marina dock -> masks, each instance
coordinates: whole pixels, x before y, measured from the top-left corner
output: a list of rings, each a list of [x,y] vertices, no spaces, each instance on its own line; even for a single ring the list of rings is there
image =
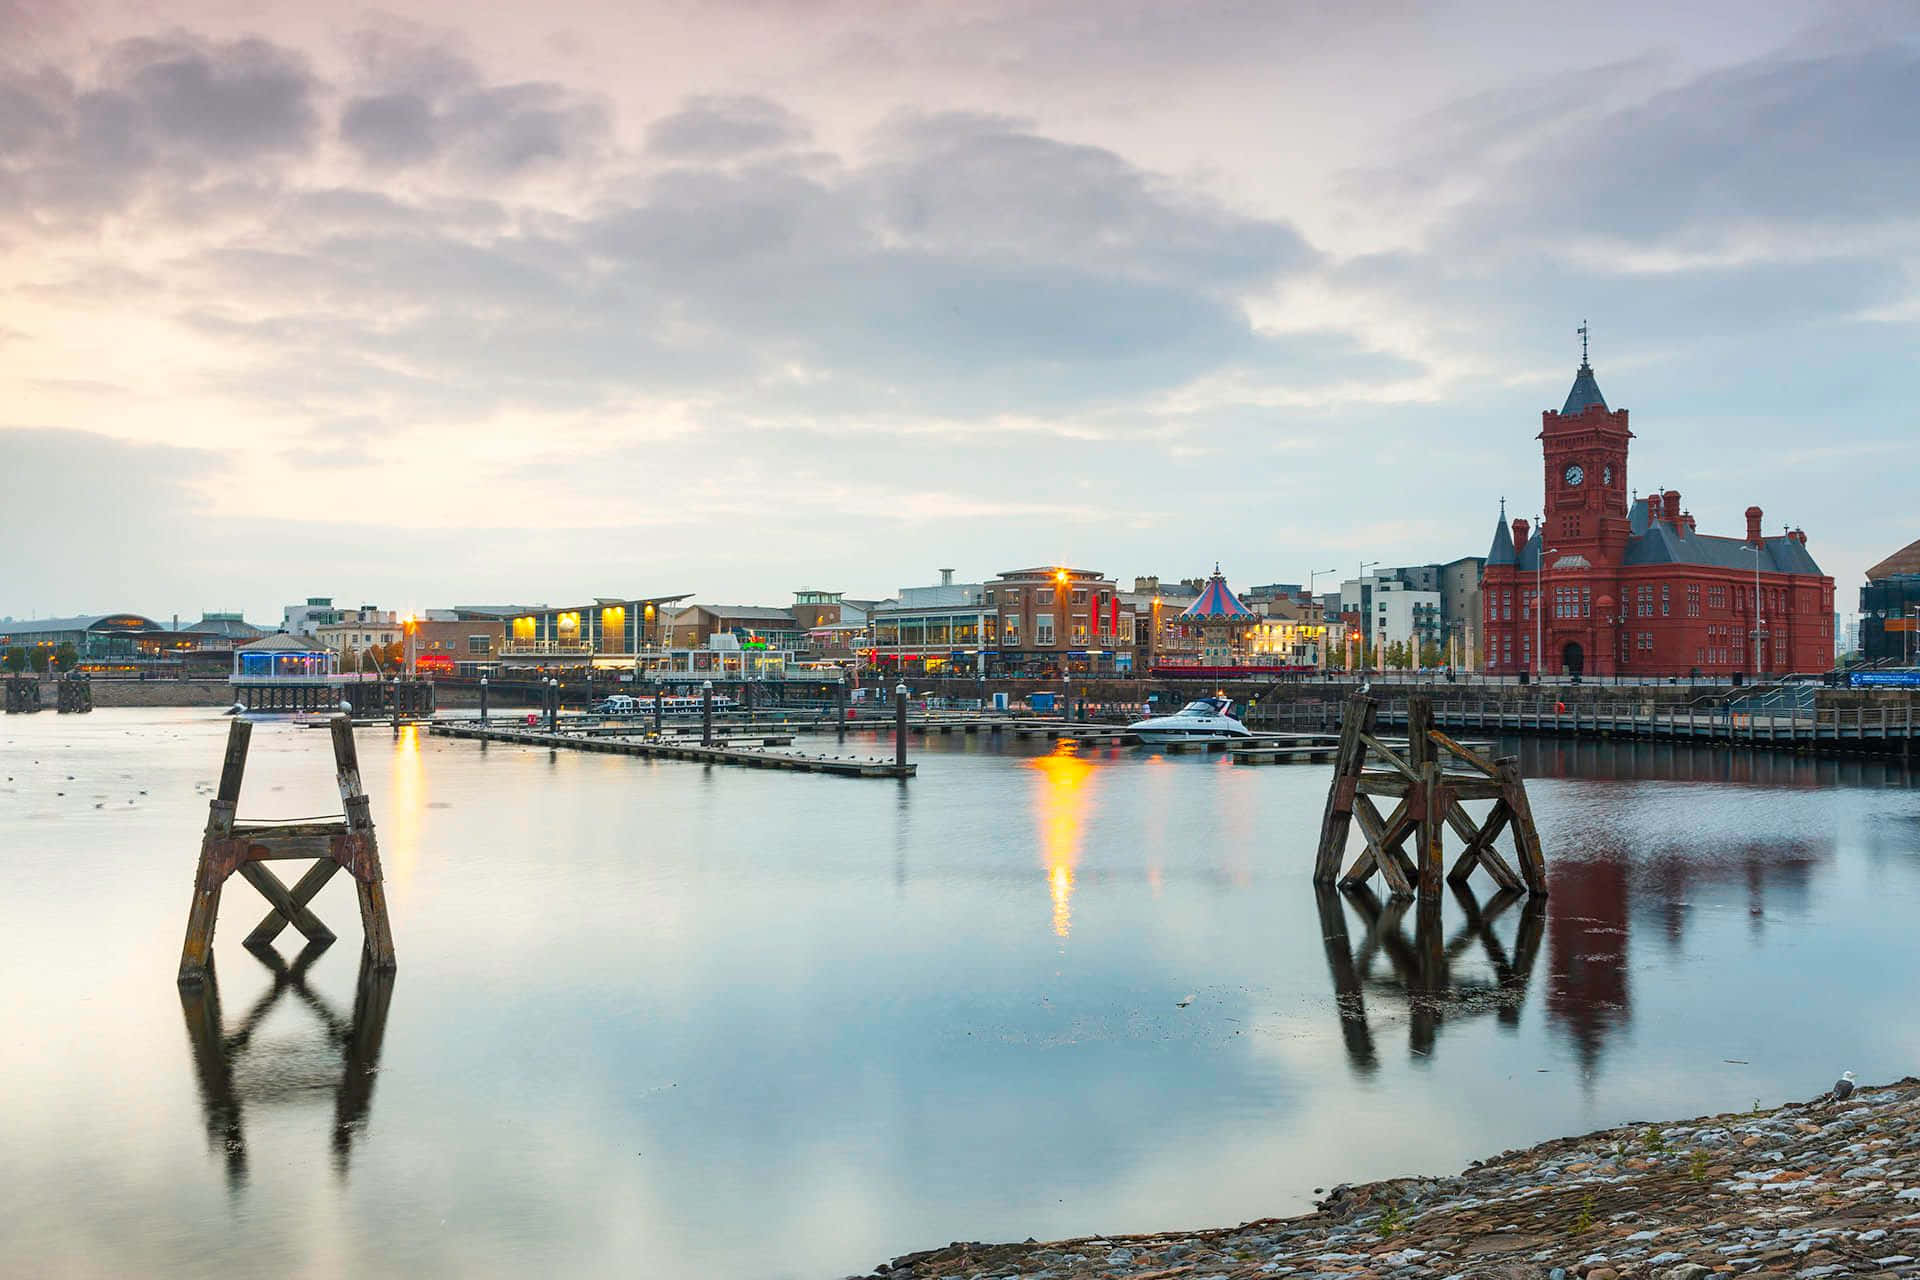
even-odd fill
[[[555,732],[542,729],[467,722],[436,722],[429,729],[435,736],[666,759],[866,778],[907,778],[917,774],[917,765],[886,760],[797,754],[766,749],[791,738],[735,735],[723,739],[724,744],[704,745],[671,737],[656,739],[631,736],[639,731],[628,728],[626,737],[575,731]],[[752,740],[754,746],[740,745]]]

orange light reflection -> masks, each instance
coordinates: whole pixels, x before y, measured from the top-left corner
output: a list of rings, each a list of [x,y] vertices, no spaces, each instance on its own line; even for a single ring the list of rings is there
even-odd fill
[[[1052,904],[1052,928],[1057,937],[1067,938],[1071,928],[1071,899],[1095,765],[1066,750],[1028,762],[1037,773],[1036,810],[1039,820],[1040,850]]]

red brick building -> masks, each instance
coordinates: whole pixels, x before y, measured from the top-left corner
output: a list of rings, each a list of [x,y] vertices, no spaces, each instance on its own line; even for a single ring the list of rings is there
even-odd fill
[[[1525,519],[1507,521],[1503,502],[1482,581],[1485,670],[1492,675],[1527,672],[1633,677],[1825,672],[1833,662],[1833,582],[1811,558],[1801,529],[1763,537],[1760,507],[1747,507],[1744,538],[1700,535],[1677,490],[1630,498],[1628,410],[1609,410],[1585,357],[1562,411],[1543,411],[1540,436],[1545,472],[1544,528],[1533,530]]]

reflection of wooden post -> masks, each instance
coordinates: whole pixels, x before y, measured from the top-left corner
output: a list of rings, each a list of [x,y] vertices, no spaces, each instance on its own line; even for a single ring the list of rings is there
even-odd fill
[[[1354,962],[1344,906],[1339,892],[1328,885],[1315,885],[1315,893],[1324,949],[1335,996],[1336,1009],[1347,1054],[1354,1069],[1370,1074],[1378,1065],[1367,1019],[1362,985]]]
[[[1360,734],[1372,732],[1378,709],[1376,701],[1357,694],[1348,704],[1335,757],[1335,772],[1324,816],[1313,876],[1316,883],[1329,884],[1335,880],[1349,836],[1358,784],[1366,760],[1366,748]]]

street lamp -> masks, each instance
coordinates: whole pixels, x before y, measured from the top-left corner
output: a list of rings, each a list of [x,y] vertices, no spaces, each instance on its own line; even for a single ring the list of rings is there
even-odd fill
[[[1326,664],[1326,647],[1327,631],[1324,608],[1320,608],[1320,636],[1317,644],[1318,658],[1317,667],[1324,673]],[[1315,570],[1310,572],[1308,597],[1310,609],[1319,608],[1314,590],[1314,583],[1318,576],[1338,572],[1333,568],[1326,570]]]
[[[1536,560],[1536,587],[1535,598],[1533,603],[1536,621],[1536,641],[1534,657],[1534,669],[1538,674],[1545,671],[1543,640],[1544,603],[1542,583],[1542,574],[1546,556],[1557,553],[1559,548],[1543,548]],[[1543,522],[1538,527],[1544,528],[1543,517],[1536,516],[1536,520]],[[1544,542],[1544,537],[1540,535],[1540,541]]]
[[[1357,590],[1359,595],[1359,611],[1361,618],[1361,643],[1357,646],[1359,673],[1363,675],[1366,670],[1366,641],[1371,630],[1371,612],[1364,584],[1364,580],[1368,569],[1380,565],[1381,560],[1358,562]]]

